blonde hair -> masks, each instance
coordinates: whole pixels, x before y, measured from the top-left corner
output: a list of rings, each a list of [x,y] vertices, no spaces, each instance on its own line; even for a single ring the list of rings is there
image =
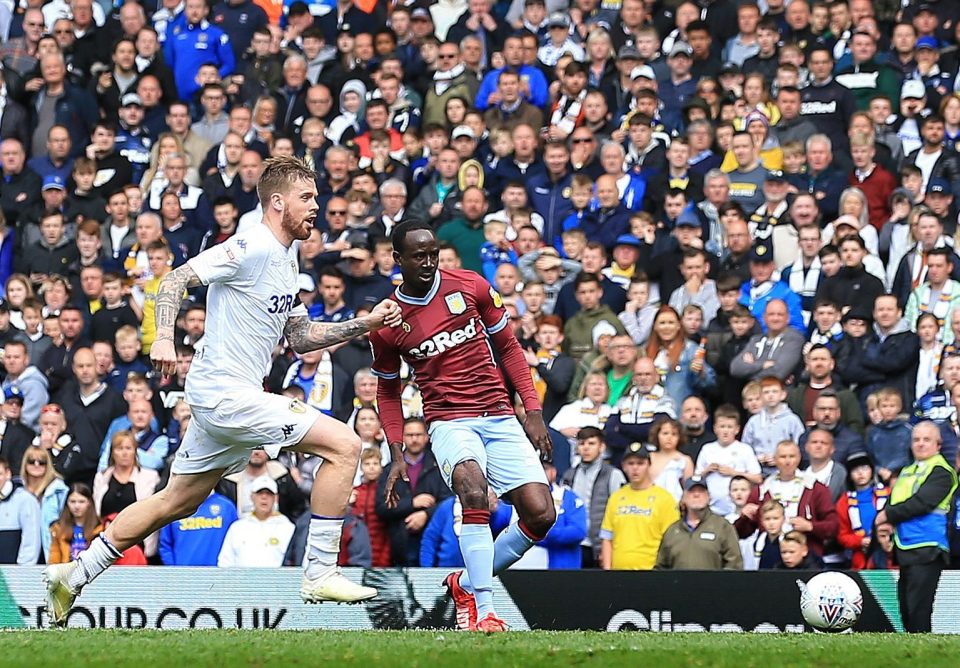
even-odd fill
[[[278,156],[267,159],[264,163],[264,168],[257,187],[257,191],[260,201],[266,204],[271,196],[278,193],[286,196],[293,184],[303,180],[313,182],[315,178],[315,173],[302,159],[291,156]]]
[[[748,395],[760,394],[761,390],[761,385],[760,381],[754,380],[747,383],[743,388],[741,392],[741,396],[744,400]]]
[[[29,490],[30,487],[26,470],[29,458],[41,457],[45,459],[47,463],[44,475],[39,479],[40,481],[36,496],[40,497],[54,479],[60,477],[54,468],[53,461],[49,451],[45,448],[32,445],[26,448],[22,457],[19,474],[25,485]]]

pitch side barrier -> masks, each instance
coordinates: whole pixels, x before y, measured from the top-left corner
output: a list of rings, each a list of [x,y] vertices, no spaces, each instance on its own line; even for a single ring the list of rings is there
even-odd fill
[[[447,569],[345,569],[348,577],[380,589],[379,599],[360,605],[305,605],[299,600],[300,569],[242,569],[153,567],[115,567],[87,587],[70,616],[69,625],[76,628],[387,629],[453,628],[454,610],[441,584]],[[494,582],[497,611],[513,629],[584,630],[670,632],[721,632],[796,633],[809,632],[800,615],[796,578],[809,579],[814,574],[776,571],[756,573],[683,571],[666,572],[536,571],[509,571]],[[0,628],[36,628],[47,625],[39,567],[4,566],[0,568]],[[903,631],[896,600],[896,571],[851,572],[864,593],[864,610],[855,631]],[[941,580],[934,611],[933,632],[960,633],[960,572],[945,572]]]

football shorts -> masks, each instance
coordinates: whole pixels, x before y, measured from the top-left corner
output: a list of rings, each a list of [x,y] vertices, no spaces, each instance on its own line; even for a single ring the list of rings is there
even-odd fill
[[[467,418],[445,421],[435,421],[428,426],[432,450],[445,482],[452,488],[452,474],[455,467],[462,462],[472,460],[477,462],[484,471],[489,485],[499,497],[525,484],[533,482],[548,484],[538,453],[533,447],[518,420],[512,416]]]
[[[283,448],[295,446],[301,441],[322,413],[300,401],[279,395],[256,391],[226,394],[218,405],[212,408],[192,407],[192,417],[171,468],[173,474],[192,474],[227,468],[226,475],[244,469],[252,450],[262,448],[274,459]]]

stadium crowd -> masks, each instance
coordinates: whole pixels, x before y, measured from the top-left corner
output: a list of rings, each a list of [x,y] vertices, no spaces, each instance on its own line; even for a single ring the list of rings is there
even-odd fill
[[[161,379],[148,367],[158,283],[174,267],[258,221],[257,179],[267,156],[295,154],[316,170],[322,218],[300,250],[299,298],[317,321],[347,320],[390,294],[399,281],[388,236],[400,220],[430,222],[441,240],[440,267],[476,270],[498,290],[527,358],[556,447],[547,468],[560,520],[522,565],[541,568],[914,568],[929,589],[929,574],[960,563],[960,496],[956,496],[960,397],[960,258],[957,253],[960,182],[960,4],[947,0],[453,0],[423,1],[135,0],[0,0],[0,290],[0,334],[4,397],[0,427],[0,562],[27,564],[71,559],[124,507],[161,487],[190,417],[183,386],[205,327],[204,289],[189,291],[178,324],[177,374]],[[265,386],[351,424],[365,444],[341,560],[357,565],[458,566],[458,509],[430,453],[415,380],[408,377],[403,394],[409,479],[399,508],[387,508],[382,495],[387,463],[367,342],[358,340],[298,357],[281,342]],[[173,524],[124,556],[126,563],[278,566],[302,561],[314,459],[253,453],[245,470],[228,477],[194,516]],[[509,524],[512,508],[492,499],[497,523]]]

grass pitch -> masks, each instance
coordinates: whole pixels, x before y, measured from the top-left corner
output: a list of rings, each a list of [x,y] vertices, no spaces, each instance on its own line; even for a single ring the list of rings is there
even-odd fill
[[[0,634],[0,666],[104,666],[109,668],[167,666],[182,668],[249,666],[356,666],[374,668],[390,666],[478,668],[488,666],[498,668],[541,666],[655,667],[690,666],[750,668],[782,668],[796,666],[888,666],[956,667],[960,650],[960,636],[852,635],[808,635],[682,634],[570,632],[518,632],[485,636],[447,631],[314,632],[310,631],[95,631],[71,630],[67,631],[22,631]]]

